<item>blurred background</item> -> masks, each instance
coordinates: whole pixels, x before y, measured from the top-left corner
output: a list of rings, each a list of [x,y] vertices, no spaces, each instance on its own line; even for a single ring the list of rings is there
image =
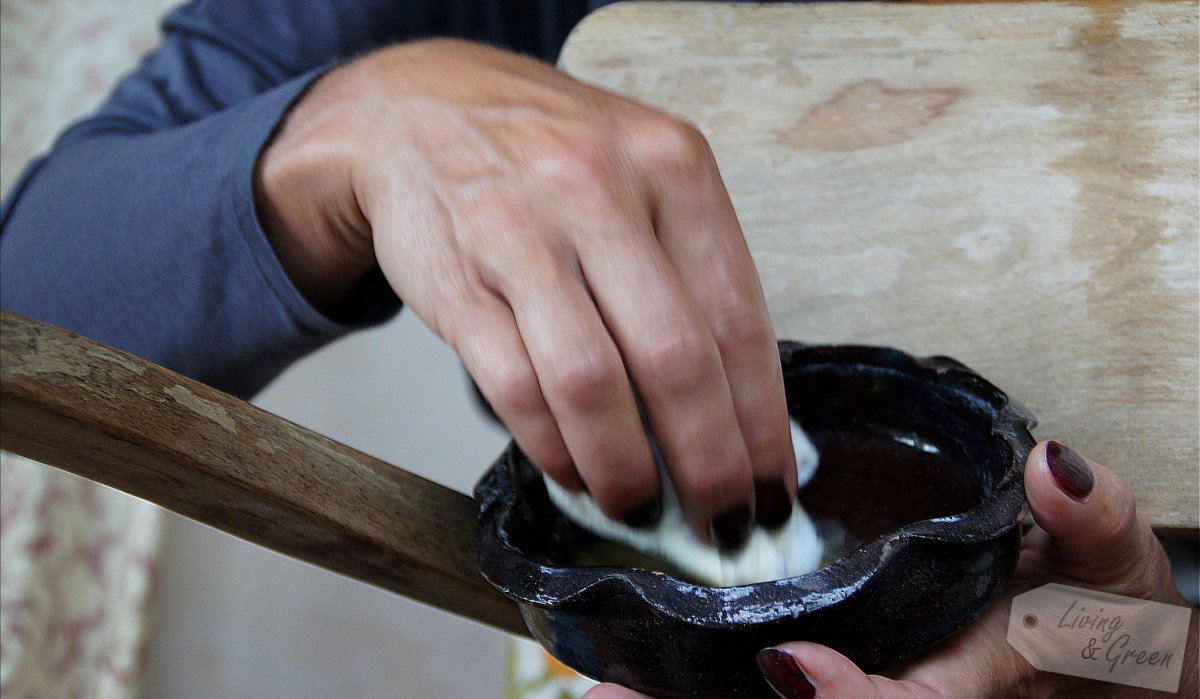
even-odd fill
[[[38,668],[59,673],[72,662],[97,662],[111,671],[106,685],[93,685],[78,696],[124,696],[137,679],[123,674],[145,653],[143,696],[175,698],[502,697],[508,644],[504,634],[269,551],[94,484],[8,456],[3,463],[5,599],[18,600],[5,608],[0,684],[7,696],[54,696],[45,685],[24,684]],[[293,367],[252,402],[265,409],[415,473],[466,493],[501,451],[508,437],[478,414],[457,357],[414,317],[405,313],[389,325],[335,343]],[[28,161],[44,150],[65,125],[96,108],[114,81],[158,42],[158,20],[175,0],[2,0],[0,7],[0,185],[6,195]],[[96,619],[123,607],[104,593],[95,577],[118,578],[145,574],[143,596],[124,606],[130,611],[103,631]],[[100,521],[112,522],[104,554],[87,565],[71,564],[82,537]],[[88,636],[119,628],[125,643],[88,649]],[[42,578],[23,558],[31,551],[44,551]],[[52,617],[49,634],[38,626],[41,615]],[[38,531],[58,529],[54,546]],[[52,522],[45,519],[48,507],[58,513]],[[120,571],[131,559],[139,565]],[[76,506],[80,516],[65,517]]]

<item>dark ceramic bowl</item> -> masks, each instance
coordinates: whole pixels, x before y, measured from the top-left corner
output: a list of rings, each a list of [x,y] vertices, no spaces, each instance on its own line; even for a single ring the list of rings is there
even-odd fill
[[[592,565],[612,553],[609,546],[562,517],[549,501],[538,473],[515,446],[511,446],[478,485],[480,566],[485,578],[519,604],[532,636],[562,662],[593,678],[618,683],[660,697],[774,697],[754,663],[760,649],[786,641],[808,640],[834,647],[869,672],[908,658],[965,626],[996,598],[1016,565],[1025,506],[1023,463],[1033,445],[1031,416],[970,369],[946,357],[918,359],[893,349],[851,346],[808,346],[779,343],[791,414],[801,423],[821,455],[820,467],[799,498],[822,531],[839,531],[848,553],[813,573],[778,581],[725,588],[708,587],[634,566]]]

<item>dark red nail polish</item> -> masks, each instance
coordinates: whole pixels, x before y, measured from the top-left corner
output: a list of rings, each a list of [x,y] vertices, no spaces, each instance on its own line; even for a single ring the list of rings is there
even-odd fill
[[[792,498],[782,480],[777,481],[757,482],[755,486],[755,496],[756,500],[755,515],[758,524],[764,527],[773,528],[780,526],[788,520],[793,510]]]
[[[726,553],[734,551],[742,547],[748,539],[753,526],[750,507],[744,503],[732,507],[721,515],[714,518],[710,523],[710,531],[713,543],[721,552]]]
[[[816,690],[793,657],[784,651],[774,648],[766,648],[757,654],[757,664],[771,688],[785,699],[813,699]]]
[[[663,514],[661,497],[657,495],[641,505],[633,508],[626,512],[623,518],[624,523],[633,528],[646,528],[656,525],[661,519]]]
[[[1080,455],[1061,444],[1050,440],[1046,446],[1047,462],[1050,472],[1060,489],[1076,500],[1084,500],[1090,493],[1094,486],[1094,474],[1092,468]]]

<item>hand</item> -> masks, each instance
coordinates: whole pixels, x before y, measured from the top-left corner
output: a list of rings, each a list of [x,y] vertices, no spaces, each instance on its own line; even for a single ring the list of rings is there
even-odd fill
[[[797,488],[782,378],[773,332],[753,263],[711,153],[699,131],[682,121],[581,83],[535,60],[472,44],[438,39],[381,50],[327,74],[297,103],[260,159],[257,180],[260,215],[282,262],[304,294],[320,307],[331,307],[377,263],[401,299],[457,351],[483,393],[530,459],[558,483],[574,491],[588,489],[607,516],[635,523],[654,511],[662,490],[636,402],[641,399],[694,531],[704,540],[731,547],[745,539],[757,504],[759,519],[784,520]]]
[[[1024,538],[1018,567],[1003,598],[970,625],[903,669],[894,679],[864,673],[838,652],[810,642],[787,643],[760,653],[759,664],[771,685],[784,698],[924,699],[966,697],[1055,697],[1059,696],[1160,697],[1165,693],[1037,671],[1007,643],[1006,637],[1012,597],[1050,581],[1170,604],[1187,605],[1174,586],[1167,557],[1145,520],[1137,515],[1132,491],[1116,474],[1051,441],[1035,447],[1026,464],[1025,485],[1036,524]],[[1197,632],[1200,615],[1192,614],[1179,696],[1197,696]],[[585,694],[586,699],[633,699],[645,696],[613,685],[602,685]]]

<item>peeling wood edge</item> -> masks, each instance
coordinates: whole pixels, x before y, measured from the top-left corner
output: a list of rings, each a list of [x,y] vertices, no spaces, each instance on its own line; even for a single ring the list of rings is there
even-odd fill
[[[118,489],[241,538],[356,579],[515,634],[528,635],[516,605],[481,578],[477,566],[475,531],[476,504],[471,498],[387,464],[173,372],[68,332],[5,312],[0,319],[0,448]],[[228,423],[182,413],[189,408],[160,395],[160,386],[179,386],[235,417],[240,439],[232,439]],[[299,455],[312,444],[325,447],[305,461],[285,453],[270,461],[248,446],[282,440]],[[54,354],[53,362],[69,365],[70,371],[31,375],[18,373],[38,361],[37,352]],[[363,516],[363,511],[393,513],[386,523]],[[310,478],[289,478],[286,469],[294,465]],[[191,418],[185,434],[173,428],[181,418]],[[363,497],[378,497],[380,502],[364,502]]]

